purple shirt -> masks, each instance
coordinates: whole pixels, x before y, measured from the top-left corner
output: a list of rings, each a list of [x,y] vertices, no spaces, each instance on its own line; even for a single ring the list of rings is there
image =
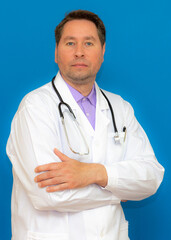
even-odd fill
[[[82,110],[89,121],[93,128],[94,130],[95,128],[95,122],[96,104],[96,94],[95,85],[93,85],[93,87],[91,91],[87,97],[83,96],[82,94],[72,87],[67,83],[66,83],[71,93],[75,100],[78,104]]]

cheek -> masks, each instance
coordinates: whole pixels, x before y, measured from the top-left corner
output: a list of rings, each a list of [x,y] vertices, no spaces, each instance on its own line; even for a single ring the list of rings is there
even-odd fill
[[[62,65],[62,66],[66,65],[68,61],[67,60],[67,56],[66,58],[65,54],[60,55],[59,53],[58,58],[58,65]]]
[[[94,64],[93,65],[98,67],[99,69],[99,65],[100,67],[103,61],[103,55],[101,54],[97,54],[93,57],[92,61]]]
[[[60,50],[58,52],[58,61],[60,61],[60,63],[67,64],[65,63],[69,62],[72,57],[72,55],[71,51],[67,49],[67,50],[64,48],[60,48]]]

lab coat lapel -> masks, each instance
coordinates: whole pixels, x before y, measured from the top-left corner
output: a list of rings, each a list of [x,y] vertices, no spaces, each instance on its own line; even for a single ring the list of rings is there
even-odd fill
[[[110,120],[108,117],[109,106],[108,105],[98,86],[96,85],[96,93],[97,97],[96,110],[96,123],[94,139],[93,144],[93,162],[100,163],[104,164],[106,157],[105,158],[106,152],[107,143],[108,135],[108,126],[110,122]]]
[[[96,85],[96,93],[97,97],[96,110],[96,126],[95,137],[97,137],[98,138],[104,136],[102,135],[107,133],[107,127],[110,121],[110,120],[107,115],[108,111],[109,111],[109,107],[106,100],[105,99],[100,90],[97,84]]]

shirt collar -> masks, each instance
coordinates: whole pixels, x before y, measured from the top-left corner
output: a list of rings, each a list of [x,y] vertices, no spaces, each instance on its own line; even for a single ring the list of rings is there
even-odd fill
[[[67,83],[66,83],[72,95],[77,103],[84,98],[88,98],[90,102],[93,106],[96,106],[96,93],[95,84],[94,84],[92,89],[88,96],[84,97],[86,96],[84,96],[78,91]]]

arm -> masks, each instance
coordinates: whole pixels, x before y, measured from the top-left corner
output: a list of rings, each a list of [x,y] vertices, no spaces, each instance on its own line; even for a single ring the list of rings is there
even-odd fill
[[[145,133],[136,120],[132,109],[129,104],[125,102],[124,110],[125,116],[125,123],[128,133],[126,145],[127,150],[122,161],[115,161],[115,154],[113,157],[113,162],[116,162],[112,165],[90,164],[78,162],[65,156],[57,150],[55,152],[57,156],[61,159],[62,163],[40,166],[35,170],[40,174],[43,170],[48,172],[41,174],[35,179],[39,184],[40,187],[47,187],[47,191],[50,192],[58,191],[68,189],[81,188],[94,183],[112,192],[114,196],[120,199],[136,200],[140,200],[154,194],[162,181],[164,170],[155,158],[153,151]],[[73,169],[77,169],[75,173]],[[65,175],[61,173],[65,171]]]
[[[40,174],[34,178],[35,182],[37,182],[39,187],[44,188],[42,187],[47,187],[45,191],[50,192],[61,191],[69,189],[83,188],[87,186],[92,184],[96,184],[103,187],[107,185],[107,173],[105,168],[102,164],[90,163],[84,163],[70,158],[64,154],[59,151],[58,149],[54,149],[54,152],[58,157],[61,161],[62,162],[51,163],[43,165],[36,167],[35,172]]]
[[[68,189],[72,189],[83,188],[87,186],[92,184],[96,184],[104,188],[107,184],[108,178],[107,174],[106,169],[103,164],[89,163],[82,163],[76,160],[72,159],[68,157],[62,153],[57,149],[54,149],[54,153],[58,156],[61,161],[61,162],[47,164],[36,167],[35,172],[39,174],[35,177],[34,181],[37,183],[40,188],[42,188],[46,187],[46,191],[50,193],[52,192],[68,190]],[[126,202],[126,200],[122,200],[122,202]]]
[[[52,117],[49,112],[45,111],[44,107],[37,108],[28,103],[27,105],[21,106],[13,121],[12,125],[11,134],[7,146],[7,153],[13,165],[14,170],[21,182],[34,207],[39,210],[54,210],[64,212],[72,212],[84,210],[112,204],[117,204],[121,201],[112,195],[112,193],[99,187],[95,184],[92,184],[86,187],[79,189],[73,189],[51,193],[47,193],[44,188],[40,188],[34,183],[35,174],[34,169],[39,165],[50,163],[60,162],[60,159],[53,153],[53,149],[57,146],[59,149],[61,148],[59,140],[59,136],[55,125],[56,119],[53,121]]]
[[[123,157],[122,161],[116,162],[109,166],[105,166],[107,171],[108,177],[108,183],[106,189],[110,191],[117,197],[121,199],[134,200],[140,200],[148,197],[155,193],[163,179],[164,169],[157,161],[155,157],[154,153],[148,139],[144,131],[135,118],[133,110],[131,106],[126,102],[124,102],[125,121],[127,128],[127,138],[125,148],[125,153]]]

